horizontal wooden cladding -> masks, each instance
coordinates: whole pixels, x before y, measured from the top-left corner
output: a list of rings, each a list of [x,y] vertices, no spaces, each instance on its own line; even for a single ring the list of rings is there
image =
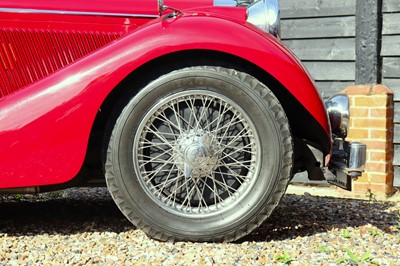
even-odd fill
[[[400,0],[383,0],[383,13],[382,44],[381,54],[383,57],[383,81],[382,83],[389,87],[394,93],[395,106],[394,107],[394,141],[395,145],[394,158],[393,164],[395,165],[395,176],[394,185],[400,186],[400,107],[400,13],[389,13],[392,12],[400,12]]]
[[[384,57],[383,60],[383,77],[386,78],[396,78],[400,77],[400,57]]]
[[[398,101],[400,101],[400,24],[400,13],[387,13],[383,15],[383,25],[382,34],[383,32],[381,54],[383,57],[383,84],[387,85],[394,93],[394,99],[397,103],[395,105],[395,122],[400,123],[399,115],[400,111],[400,105]],[[400,0],[385,1],[383,8],[384,12],[396,12],[400,11]],[[400,125],[396,125],[394,134],[395,142],[400,144]],[[396,150],[395,160],[399,161],[397,164],[400,164],[400,145]]]
[[[347,87],[347,86],[354,85],[355,65],[354,61],[355,57],[354,38],[349,39],[323,39],[301,40],[284,40],[283,42],[300,58],[314,80],[316,80],[316,85],[323,98],[326,99],[336,94]]]
[[[394,122],[400,124],[400,102],[395,102],[394,109]],[[399,137],[400,135],[400,128],[399,130]]]
[[[399,123],[395,123],[394,126],[394,137],[393,141],[395,145],[394,148],[395,149],[394,156],[394,160],[393,164],[396,165],[400,165],[400,125]],[[395,114],[395,120],[396,118],[396,112]],[[398,107],[399,107],[398,105],[397,109],[398,111]],[[398,117],[398,114],[397,115]]]
[[[382,46],[381,55],[384,56],[400,56],[400,35],[395,35],[391,36],[383,36],[382,39]]]
[[[400,124],[396,123],[394,126],[394,143],[399,144],[400,144]]]
[[[383,35],[387,35],[400,34],[400,13],[386,13],[388,14],[383,14],[383,24],[382,33]]]
[[[383,12],[400,12],[400,0],[383,0]],[[287,0],[285,1],[289,1],[291,0]]]
[[[354,84],[355,74],[355,24],[356,2],[345,0],[330,1],[310,0],[280,0],[281,13],[282,37],[283,42],[301,59],[312,77],[316,81],[316,85],[321,94],[324,99],[328,98],[342,90],[348,86]]]
[[[356,10],[355,5],[356,1],[342,0],[329,1],[313,0],[280,0],[281,14],[282,18],[314,17],[333,16],[354,15]]]
[[[334,61],[344,61],[355,60],[355,38],[350,38],[348,39],[309,39],[305,40],[301,39],[293,40],[283,40],[284,44],[288,46],[297,56],[303,60],[311,60]]]
[[[312,77],[316,81],[316,85],[323,98],[326,99],[336,94],[350,85],[354,84],[355,74],[355,16],[343,17],[327,17],[292,19],[282,19],[282,40],[303,62]],[[293,11],[301,14],[297,17],[312,15],[308,13],[304,13],[307,7],[309,11],[318,5],[317,1],[308,1],[304,0],[296,3],[297,7],[301,6],[302,10]],[[288,1],[281,1],[281,7],[288,3]],[[326,2],[324,5],[331,6],[336,4]],[[303,6],[306,2],[308,6]],[[291,2],[292,8],[295,8]],[[355,3],[352,10],[354,11]]]
[[[313,78],[318,81],[324,80],[337,81],[351,81],[355,80],[355,62],[309,62],[305,61],[307,62],[303,62]]]
[[[323,99],[326,100],[333,96],[333,95],[337,94],[344,89],[351,85],[354,85],[354,81],[316,81],[316,85]]]
[[[396,101],[400,101],[400,77],[398,78],[385,78],[384,76],[382,83],[383,84],[388,87],[393,91],[394,95],[394,100]]]
[[[394,157],[393,164],[396,165],[400,165],[400,145],[395,145],[394,150]]]
[[[346,37],[355,37],[355,16],[349,16],[347,17],[332,17],[318,18],[296,19],[290,19],[282,20],[282,39],[296,39],[319,38]]]
[[[393,185],[397,187],[400,187],[400,167],[396,166],[395,165],[394,170],[395,177],[394,180]]]

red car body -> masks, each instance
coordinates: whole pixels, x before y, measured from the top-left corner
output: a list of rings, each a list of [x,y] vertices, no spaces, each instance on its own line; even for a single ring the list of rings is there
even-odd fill
[[[233,13],[232,8],[222,8],[216,11],[193,7],[212,5],[211,1],[190,2],[186,7],[194,8],[181,17],[168,20],[157,18],[159,12],[157,1],[119,1],[120,5],[112,1],[70,1],[66,2],[44,1],[36,2],[19,0],[15,1],[1,1],[1,7],[55,10],[72,10],[105,13],[126,13],[126,9],[135,14],[144,14],[138,17],[95,17],[91,16],[16,12],[1,12],[1,32],[2,48],[0,116],[0,174],[0,188],[9,188],[57,184],[66,182],[74,178],[83,166],[90,134],[97,114],[106,98],[121,81],[141,66],[161,57],[185,51],[204,50],[218,52],[241,58],[257,66],[274,77],[293,95],[318,123],[322,130],[317,134],[323,134],[325,153],[329,154],[330,129],[326,111],[312,80],[299,62],[278,39],[261,32],[245,22],[245,8],[233,9],[240,14],[233,19],[225,19],[227,13]],[[180,1],[170,1],[172,5],[180,6]],[[243,47],[244,42],[251,44]]]
[[[310,179],[324,179],[322,168],[329,166],[335,176],[331,181],[348,189],[352,178],[359,175],[365,165],[365,146],[338,142],[335,136],[346,138],[348,122],[348,103],[346,97],[340,96],[328,102],[328,113],[312,80],[301,63],[279,40],[279,10],[276,0],[199,0],[193,1],[171,0],[86,0],[56,1],[0,0],[0,193],[35,193],[80,186],[107,185],[115,201],[126,217],[151,236],[161,240],[232,241],[248,233],[268,217],[279,201],[294,173],[307,170]]]

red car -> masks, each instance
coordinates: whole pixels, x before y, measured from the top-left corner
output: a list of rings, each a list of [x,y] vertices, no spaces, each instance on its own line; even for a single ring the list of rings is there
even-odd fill
[[[164,0],[79,0],[62,1],[0,0],[0,193],[38,193],[78,186],[107,186],[115,202],[127,218],[150,236],[160,240],[233,241],[249,233],[264,221],[278,204],[294,174],[306,170],[310,179],[327,179],[349,189],[352,177],[359,176],[365,165],[365,144],[345,142],[349,116],[347,96],[339,95],[324,104],[311,79],[300,62],[279,40],[279,8],[276,0]]]

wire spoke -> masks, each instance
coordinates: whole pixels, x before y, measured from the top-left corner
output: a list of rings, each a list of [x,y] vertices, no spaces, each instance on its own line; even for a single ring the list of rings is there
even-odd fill
[[[193,193],[195,192],[197,184],[195,183],[198,181],[194,181],[193,185],[189,191],[186,195],[186,196],[183,202],[182,203],[183,206],[188,205],[187,207],[192,207],[191,204],[191,200],[190,200],[192,196]],[[193,181],[192,179],[189,180]]]
[[[177,123],[177,126],[180,134],[182,134],[184,132],[181,126],[182,118],[179,113],[179,106],[178,102],[174,103],[175,102],[171,102],[169,105],[169,107],[172,111],[174,116]],[[176,107],[177,109],[174,108]]]
[[[222,202],[223,200],[219,194],[217,189],[215,180],[213,178],[213,184],[214,188],[212,188],[212,187],[208,185],[206,181],[201,179],[201,181],[204,185],[204,187],[208,187],[212,193],[214,198],[214,202],[215,204],[219,202]],[[207,181],[207,176],[206,179]],[[217,199],[218,197],[218,201]]]
[[[229,198],[231,195],[232,197],[234,193],[231,192],[231,190],[232,190],[236,191],[237,190],[233,188],[226,184],[225,179],[221,179],[224,181],[222,182],[218,180],[214,179],[213,180],[215,183],[220,185],[220,186],[225,188],[225,191],[229,194]]]
[[[140,143],[140,147],[137,149],[141,150],[150,148],[158,150],[160,152],[170,151],[172,149],[170,145],[166,145],[165,143],[155,142],[145,139]]]
[[[178,126],[174,123],[167,117],[165,116],[165,112],[158,112],[159,116],[156,119],[164,123],[167,125],[171,133],[163,132],[165,134],[171,135],[175,137],[178,136],[180,135],[175,133],[174,134],[174,129],[178,131],[180,133],[182,132],[179,126]],[[176,138],[175,139],[176,141]]]
[[[200,128],[201,127],[200,122],[201,120],[202,122],[203,116],[207,113],[207,109],[208,111],[212,103],[212,101],[207,99],[209,99],[209,97],[205,97],[201,99],[201,100],[203,104],[202,109],[201,107],[201,112],[199,116],[198,123],[196,127],[196,128]],[[205,126],[201,128],[205,128],[208,126]],[[207,103],[208,100],[208,105]]]
[[[219,133],[217,132],[224,130],[229,130],[227,129],[237,126],[239,126],[246,123],[245,122],[243,119],[239,120],[238,121],[238,117],[231,117],[233,118],[229,118],[229,123],[225,124],[222,126],[212,131],[212,133],[217,134]],[[226,134],[222,135],[225,137],[234,137],[232,136],[226,136]],[[223,137],[218,137],[221,138]]]
[[[165,201],[171,201],[171,198],[175,198],[173,200],[173,202],[176,202],[176,195],[181,188],[185,185],[186,185],[186,183],[190,182],[190,179],[187,179],[184,175],[180,175],[178,176],[172,180],[167,185],[169,185],[175,182],[174,189],[171,191],[169,191],[169,195],[165,198]],[[178,187],[178,183],[174,181],[184,178],[184,182],[180,185]],[[163,185],[165,184],[159,184],[163,186],[163,187],[166,187],[166,185],[164,186]],[[158,190],[161,191],[163,190]]]
[[[159,163],[165,163],[172,162],[173,156],[167,152],[169,152],[170,151],[166,151],[154,157],[153,156],[141,155],[140,154],[139,162],[143,162],[144,163],[139,165],[141,166],[145,165],[144,164],[156,162]],[[169,155],[169,159],[167,160],[166,160],[161,157],[167,156]],[[148,160],[145,160],[146,159]]]
[[[229,155],[236,153],[242,153],[251,154],[255,154],[255,152],[251,149],[254,148],[254,144],[252,143],[248,143],[243,146],[236,147],[239,145],[234,146],[228,145],[226,145],[224,144],[220,146],[224,146],[225,150],[229,150],[232,151],[226,154]],[[223,159],[223,158],[224,157],[220,158]]]
[[[239,107],[230,101],[226,101],[224,96],[215,92],[205,91],[194,92],[189,90],[175,94],[168,99],[155,104],[153,110],[144,117],[141,128],[142,132],[134,136],[137,149],[135,162],[142,175],[143,184],[154,198],[170,208],[189,214],[198,214],[217,211],[225,205],[220,203],[230,204],[231,200],[239,198],[252,178],[256,167],[258,153],[256,148],[258,144],[253,130],[254,126]]]
[[[144,177],[144,181],[145,179],[147,183],[151,182],[153,178],[154,179],[157,175],[158,176],[159,173],[164,170],[164,167],[169,164],[174,164],[174,163],[170,161],[166,161],[165,163],[149,173],[150,172],[145,172],[146,174]],[[152,176],[150,179],[149,176],[150,176],[152,175]]]
[[[219,106],[218,112],[219,114],[216,119],[216,128],[211,133],[215,134],[220,130],[220,126],[222,123],[222,119],[227,117],[227,113],[231,111],[231,108],[229,107],[225,107],[229,104],[226,103],[225,102],[223,107],[221,103]],[[223,111],[221,111],[221,108],[223,108]],[[213,124],[215,120],[213,120],[212,122]]]
[[[224,164],[224,168],[226,168],[227,169],[229,173],[225,173],[220,171],[218,172],[222,175],[226,175],[234,177],[240,184],[242,184],[246,177],[242,175],[239,174],[230,168],[230,166],[225,166]]]

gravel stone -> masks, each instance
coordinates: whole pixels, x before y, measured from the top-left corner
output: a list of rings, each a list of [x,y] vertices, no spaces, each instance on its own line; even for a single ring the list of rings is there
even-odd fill
[[[152,240],[129,223],[116,207],[105,188],[78,188],[34,196],[28,195],[0,195],[0,265],[146,265],[150,264],[171,265],[335,265],[341,264],[346,265],[400,265],[400,202],[370,201],[358,199],[349,199],[304,195],[287,194],[271,217],[250,235],[234,243],[199,243],[183,242],[171,243]]]

